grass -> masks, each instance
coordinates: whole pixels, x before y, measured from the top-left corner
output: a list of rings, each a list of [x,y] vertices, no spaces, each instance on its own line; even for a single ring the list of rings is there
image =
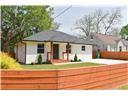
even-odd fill
[[[83,67],[94,66],[98,66],[102,64],[90,63],[79,63],[77,64],[71,64],[59,65],[47,64],[43,64],[29,65],[22,65],[22,68],[25,69],[61,69],[70,68]]]
[[[117,89],[121,90],[128,90],[128,84],[123,86],[122,86]]]

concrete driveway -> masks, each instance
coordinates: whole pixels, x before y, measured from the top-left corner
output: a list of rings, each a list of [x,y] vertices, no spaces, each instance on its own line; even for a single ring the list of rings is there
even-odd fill
[[[107,59],[90,59],[92,60],[87,60],[84,62],[90,62],[102,64],[108,64],[106,65],[117,64],[128,63],[128,59],[127,61],[125,60],[119,60]]]

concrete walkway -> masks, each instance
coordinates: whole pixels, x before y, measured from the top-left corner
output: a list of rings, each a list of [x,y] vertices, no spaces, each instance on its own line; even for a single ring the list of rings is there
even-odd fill
[[[120,60],[106,59],[90,59],[83,62],[90,62],[100,64],[108,64],[106,65],[117,64],[128,63],[128,59],[127,61],[125,60]],[[69,62],[65,63],[57,63],[53,65],[61,65],[70,64],[74,64],[83,63],[81,62]]]
[[[90,62],[102,64],[107,64],[108,65],[115,64],[128,63],[128,59],[127,61],[125,60],[119,60],[107,59],[92,59],[84,61],[86,62]]]

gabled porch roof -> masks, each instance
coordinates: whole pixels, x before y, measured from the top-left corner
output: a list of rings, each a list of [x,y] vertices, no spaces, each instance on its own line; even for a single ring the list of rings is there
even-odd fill
[[[58,31],[54,31],[46,30],[48,31],[43,31],[33,35],[29,37],[23,39],[23,41],[27,41],[40,42],[48,42],[46,41],[60,42],[72,43],[81,44],[93,45],[93,42],[88,41],[81,39],[78,38],[74,36],[67,34],[63,32]]]

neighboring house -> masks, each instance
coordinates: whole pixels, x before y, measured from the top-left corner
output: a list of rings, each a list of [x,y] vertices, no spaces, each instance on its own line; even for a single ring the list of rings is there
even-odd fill
[[[127,51],[128,53],[128,41],[123,39],[120,39],[118,42],[117,47],[117,51]]]
[[[74,59],[75,54],[77,54],[78,59],[82,59],[80,60],[84,61],[88,59],[92,59],[92,42],[87,41],[86,43],[85,40],[80,39],[71,35],[69,35],[65,33],[57,31],[43,31],[41,32],[40,32],[24,39],[23,38],[22,42],[18,42],[15,47],[15,51],[16,57],[18,61],[26,64],[35,63],[37,62],[38,55],[41,54],[42,56],[43,62],[49,61],[60,60],[63,62],[64,61],[69,61]]]
[[[87,37],[86,41],[91,41],[95,42],[96,46],[93,46],[93,51],[99,50],[102,51],[128,51],[128,41],[115,36],[102,34],[100,33],[91,33],[91,35]]]

